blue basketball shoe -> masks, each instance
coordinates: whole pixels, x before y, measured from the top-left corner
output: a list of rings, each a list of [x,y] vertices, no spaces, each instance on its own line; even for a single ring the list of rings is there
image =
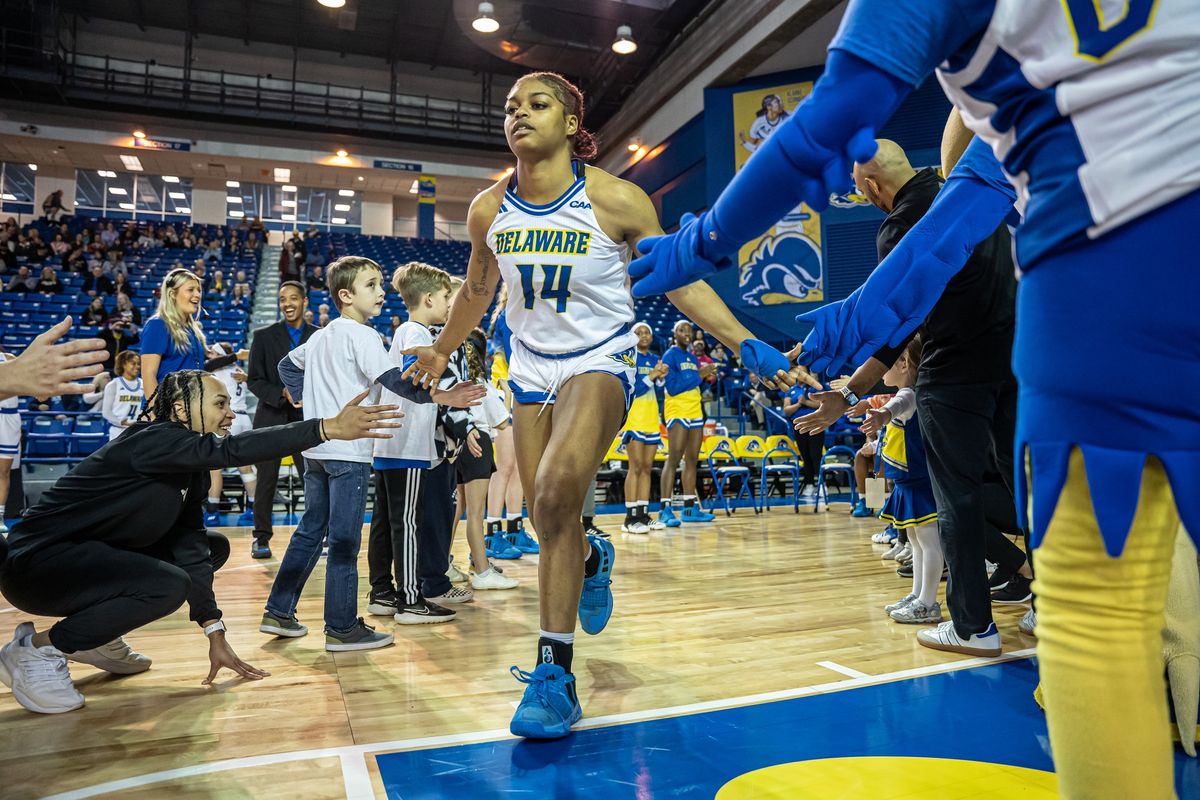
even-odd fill
[[[522,553],[531,554],[536,554],[540,552],[539,543],[521,526],[515,531],[503,533],[503,538],[513,547]]]
[[[551,663],[539,663],[532,673],[526,672],[513,665],[510,670],[516,680],[528,686],[510,724],[510,731],[513,735],[536,739],[549,739],[562,738],[569,734],[571,726],[582,717],[582,711],[573,686],[575,678],[558,665]]]
[[[611,616],[613,608],[613,597],[611,589],[611,574],[615,553],[613,545],[607,540],[589,536],[588,541],[599,557],[599,565],[594,575],[584,578],[579,607],[579,618],[582,629],[587,633],[593,635],[597,634],[605,628]]]
[[[680,527],[682,523],[675,515],[671,506],[663,505],[658,521],[668,528]]]
[[[712,514],[704,511],[700,505],[697,503],[693,505],[685,507],[680,516],[680,520],[684,523],[695,523],[712,522],[716,517]]]
[[[521,558],[522,552],[516,548],[505,538],[503,534],[498,533],[485,536],[485,548],[487,557],[502,560],[513,560]]]

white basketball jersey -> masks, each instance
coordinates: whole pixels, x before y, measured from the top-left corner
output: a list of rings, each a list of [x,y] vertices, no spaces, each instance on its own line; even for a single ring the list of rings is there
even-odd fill
[[[107,388],[112,387],[113,399],[111,413],[112,420],[127,420],[132,424],[140,413],[145,399],[142,378],[140,377],[131,382],[119,376],[111,380]]]
[[[230,399],[230,408],[236,413],[247,413],[246,397],[247,389],[247,383],[235,381],[234,372],[241,367],[235,364],[217,370],[212,374],[226,386]],[[213,349],[225,353],[225,349],[220,345],[215,345]]]
[[[556,355],[589,349],[611,338],[634,321],[634,306],[627,269],[630,258],[629,245],[612,241],[599,226],[586,191],[585,167],[576,161],[577,180],[555,201],[538,207],[517,197],[515,175],[506,192],[501,206],[488,232],[488,242],[495,254],[508,291],[506,318],[514,336],[533,352]]]
[[[947,95],[962,112],[965,123],[991,145],[1023,201],[1032,198],[1017,239],[1020,260],[1039,257],[1074,233],[1094,238],[1200,187],[1200,2],[1196,0],[995,0],[990,22],[983,31],[937,70]]]

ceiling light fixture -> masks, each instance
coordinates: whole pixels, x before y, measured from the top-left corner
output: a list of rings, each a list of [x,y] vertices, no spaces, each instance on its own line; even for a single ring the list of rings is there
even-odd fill
[[[350,211],[352,207],[348,204],[334,204],[334,211]]]
[[[3,200],[10,201],[16,201],[17,197],[13,194],[5,192],[0,196]]]
[[[346,149],[338,149],[336,152],[336,156],[339,158],[344,158],[348,157],[349,153]]]
[[[418,180],[414,179],[410,187],[409,192],[411,194],[418,194],[419,189],[418,186]]]
[[[131,132],[134,139],[145,139],[147,135],[142,129],[136,129]]]
[[[119,208],[125,210],[134,210],[135,206],[131,203],[119,203]]]
[[[162,180],[166,183],[179,183],[180,181],[179,177],[175,176],[163,175]]]
[[[179,192],[169,192],[168,195],[169,198],[175,200],[186,200],[186,194]]]
[[[318,0],[318,3],[323,6],[332,9],[336,9],[344,7],[346,3],[346,0]]]
[[[330,219],[332,224],[346,224],[347,220],[344,218],[338,217],[334,217]]]
[[[123,196],[127,195],[128,193],[126,189],[121,187],[109,187],[108,189],[109,193],[114,195]]]
[[[36,172],[38,168],[38,164],[34,164],[30,163],[32,164],[28,164],[29,169]]]
[[[511,175],[512,175],[514,171],[514,167],[510,166],[505,169],[504,173],[506,176]]]
[[[231,218],[244,218],[244,212],[240,210],[230,210],[228,213]]]
[[[630,140],[627,146],[628,152],[636,152],[640,148],[641,144],[640,139],[634,138]]]
[[[632,36],[632,30],[630,26],[626,25],[619,25],[616,31],[616,38],[612,44],[612,50],[619,55],[627,55],[631,54],[637,50],[637,45]]]
[[[276,182],[285,183],[290,180],[290,168],[274,168],[274,179]]]
[[[98,176],[105,178],[116,178],[116,173],[108,170],[101,170],[97,172]]]
[[[143,171],[143,167],[138,157],[131,155],[120,155],[119,157],[125,167],[131,171]]]
[[[360,182],[365,181],[365,177],[360,175],[361,176],[357,176],[357,180],[360,181]]]
[[[285,221],[296,221],[296,214],[282,214],[281,219]]]
[[[226,197],[227,203],[234,204],[239,204],[239,205],[243,203],[243,198],[236,196],[231,195]]]
[[[494,17],[494,7],[492,3],[488,2],[480,2],[478,8],[478,15],[472,22],[473,29],[481,33],[489,34],[496,32],[499,28],[499,24]]]
[[[227,180],[225,184],[227,188],[240,188],[240,182],[235,180]]]
[[[355,194],[354,190],[344,189],[340,189],[338,192],[339,196],[346,197],[353,197]]]
[[[297,206],[296,200],[292,199],[285,199],[280,201],[280,205],[285,208],[288,207],[293,208]]]
[[[296,192],[298,187],[291,185],[285,185],[282,187],[282,191],[287,192]]]
[[[176,207],[176,213],[185,214],[191,214],[191,207]]]

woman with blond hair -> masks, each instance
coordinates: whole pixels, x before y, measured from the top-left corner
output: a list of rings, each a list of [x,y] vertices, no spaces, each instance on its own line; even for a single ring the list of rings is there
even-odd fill
[[[202,288],[200,278],[185,268],[175,268],[166,275],[161,286],[159,302],[156,312],[145,324],[142,334],[141,362],[145,396],[150,397],[166,375],[181,369],[204,370],[207,346],[202,328],[197,319],[201,304]]]

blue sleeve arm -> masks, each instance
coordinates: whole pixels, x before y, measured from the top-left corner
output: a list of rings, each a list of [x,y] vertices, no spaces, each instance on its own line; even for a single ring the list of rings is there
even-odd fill
[[[277,365],[278,373],[282,382],[295,402],[302,402],[303,389],[304,369],[298,366],[291,358],[290,354],[284,356]]]
[[[663,362],[668,366],[668,371],[664,378],[664,387],[668,395],[677,395],[693,387],[680,367],[682,356],[674,347],[664,355]]]
[[[985,142],[975,139],[926,214],[871,275],[867,282],[840,304],[832,304],[797,318],[812,321],[815,327],[805,340],[799,362],[820,373],[839,374],[846,368],[859,366],[885,345],[895,346],[919,326],[940,298],[947,283],[963,268],[975,247],[997,229],[1012,212],[1016,194]]]
[[[410,379],[403,378],[403,370],[399,368],[393,368],[377,378],[377,382],[402,398],[418,404],[433,403],[429,390],[414,385]]]

